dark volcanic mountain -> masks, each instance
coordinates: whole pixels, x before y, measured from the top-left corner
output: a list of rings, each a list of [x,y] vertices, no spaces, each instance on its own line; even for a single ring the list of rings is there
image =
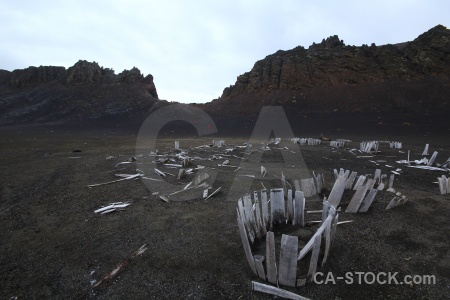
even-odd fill
[[[148,114],[150,108],[159,102],[152,75],[143,76],[137,68],[126,70],[117,75],[110,69],[101,67],[95,62],[80,61],[70,68],[48,66],[32,67],[20,70],[8,71],[0,70],[0,125],[24,123],[77,123],[81,124],[98,121],[103,122],[107,120],[118,122],[123,120],[141,122]]]
[[[288,51],[279,51],[255,63],[251,71],[238,76],[235,84],[224,89],[222,97],[206,104],[194,104],[210,113],[222,134],[249,134],[252,129],[262,106],[273,105],[282,105],[295,132],[307,131],[319,132],[376,130],[392,132],[398,129],[414,132],[449,132],[448,117],[450,113],[450,30],[439,24],[412,41],[393,45],[348,46],[335,35],[305,49],[300,46]],[[151,75],[144,77],[136,67],[116,75],[113,70],[101,67],[95,62],[80,61],[67,70],[63,67],[32,67],[11,72],[0,70],[0,125],[46,123],[109,124],[108,121],[125,126],[132,125],[139,126],[149,112],[168,103],[159,99]]]
[[[418,37],[414,41],[391,45],[363,45],[359,47],[345,45],[337,36],[330,37],[318,44],[314,44],[307,49],[300,46],[288,51],[279,51],[255,63],[251,71],[238,76],[235,85],[225,88],[221,97],[202,107],[219,119],[231,115],[254,120],[262,105],[283,105],[293,127],[299,128],[320,126],[326,124],[330,127],[357,125],[354,121],[363,122],[370,127],[377,128],[389,125],[424,126],[430,130],[441,129],[448,130],[450,126],[446,121],[450,112],[450,31],[442,25],[438,25]]]

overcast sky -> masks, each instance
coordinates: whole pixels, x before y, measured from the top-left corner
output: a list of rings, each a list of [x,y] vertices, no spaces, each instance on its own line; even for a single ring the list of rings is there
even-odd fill
[[[0,0],[0,69],[11,70],[25,68],[29,66],[49,65],[70,67],[80,59],[98,62],[100,66],[112,68],[118,73],[136,66],[144,75],[152,74],[160,99],[183,102],[206,102],[219,97],[225,87],[235,83],[237,76],[250,70],[256,61],[279,50],[288,50],[300,45],[306,47],[336,33],[348,45],[399,43],[412,40],[422,33],[439,24],[450,27],[450,0],[402,1],[395,0],[377,1],[361,1],[241,0],[216,1],[212,0],[106,1],[91,0],[65,1],[41,1]]]

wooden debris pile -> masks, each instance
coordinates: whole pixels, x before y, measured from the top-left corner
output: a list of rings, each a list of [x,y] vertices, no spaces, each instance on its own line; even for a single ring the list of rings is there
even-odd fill
[[[310,138],[297,138],[295,137],[290,140],[295,144],[306,145],[308,145],[313,146],[322,144],[320,139]]]
[[[390,141],[389,144],[390,148],[397,149],[401,149],[402,147],[402,142]]]
[[[377,141],[362,141],[360,144],[360,150],[361,152],[370,153],[374,153],[378,152],[379,144],[379,142]]]

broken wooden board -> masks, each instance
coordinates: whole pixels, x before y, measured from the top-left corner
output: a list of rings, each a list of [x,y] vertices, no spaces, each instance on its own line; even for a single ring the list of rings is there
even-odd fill
[[[277,268],[276,263],[275,248],[275,244],[274,233],[270,231],[268,231],[266,237],[266,264],[267,276],[267,280],[272,283],[277,284]]]
[[[279,283],[283,285],[295,287],[296,283],[297,267],[298,240],[298,236],[291,236],[283,234],[281,240],[281,245],[279,265],[278,279]]]

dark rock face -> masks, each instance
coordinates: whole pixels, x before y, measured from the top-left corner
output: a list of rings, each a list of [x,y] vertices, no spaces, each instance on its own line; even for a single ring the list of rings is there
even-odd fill
[[[357,47],[347,45],[335,35],[306,49],[300,46],[288,51],[279,51],[255,63],[251,71],[238,76],[235,84],[224,89],[222,97],[200,106],[213,115],[222,117],[228,115],[254,120],[262,105],[282,105],[291,117],[290,121],[293,127],[302,123],[307,116],[316,116],[311,125],[323,123],[323,119],[333,119],[337,122],[351,118],[358,119],[357,115],[370,116],[374,125],[389,123],[385,119],[389,116],[399,123],[414,119],[422,123],[434,122],[438,119],[445,120],[450,113],[450,30],[439,24],[412,41],[399,44],[378,46],[374,44]],[[442,128],[449,129],[444,123]]]
[[[322,43],[311,46],[308,50],[300,47],[287,51],[279,51],[256,63],[251,71],[239,76],[235,84],[225,89],[222,95],[223,100],[245,94],[250,94],[262,91],[285,90],[305,90],[309,88],[319,86],[328,87],[333,86],[383,82],[392,79],[404,79],[409,80],[421,78],[430,75],[439,75],[448,76],[450,72],[450,31],[443,26],[439,25],[410,42],[396,45],[372,46],[364,45],[360,47],[345,46],[336,35],[322,41]]]
[[[0,125],[23,123],[74,122],[109,119],[113,120],[132,120],[136,122],[146,116],[153,105],[159,101],[152,75],[143,76],[138,68],[126,70],[116,76],[113,69],[100,67],[97,63],[80,60],[73,66],[69,68],[48,66],[32,67],[20,70],[8,71],[0,70]]]

